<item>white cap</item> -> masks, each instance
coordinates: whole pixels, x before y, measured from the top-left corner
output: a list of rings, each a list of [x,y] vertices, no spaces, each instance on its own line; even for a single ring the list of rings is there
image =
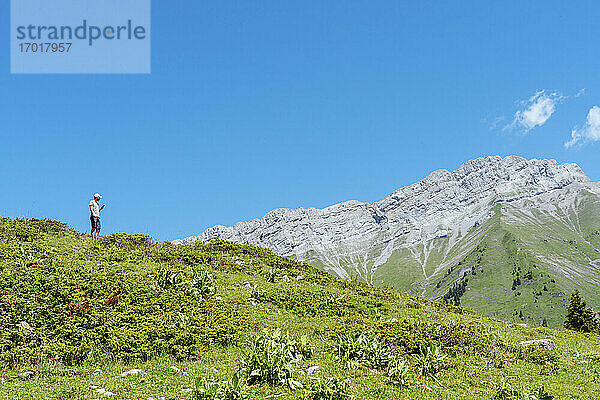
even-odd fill
[[[94,196],[94,198],[102,198],[102,197],[99,193],[95,193]]]

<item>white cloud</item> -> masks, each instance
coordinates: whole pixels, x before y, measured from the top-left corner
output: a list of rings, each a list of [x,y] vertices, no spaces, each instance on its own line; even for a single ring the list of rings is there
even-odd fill
[[[583,127],[576,127],[572,129],[571,135],[571,139],[564,144],[567,149],[579,143],[590,141],[600,141],[600,106],[594,106],[589,110],[586,122]]]
[[[516,129],[526,134],[535,127],[544,125],[554,112],[557,104],[566,97],[557,92],[549,92],[543,90],[537,92],[527,100],[521,102],[522,108],[515,113],[512,123],[505,126],[502,130],[511,130]]]
[[[493,119],[491,122],[489,129],[492,130],[496,129],[500,123],[501,124],[506,118],[504,116],[500,116]]]

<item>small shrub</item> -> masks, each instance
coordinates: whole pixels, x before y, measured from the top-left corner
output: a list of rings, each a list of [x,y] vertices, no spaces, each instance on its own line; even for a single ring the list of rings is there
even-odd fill
[[[244,400],[248,398],[245,392],[246,387],[242,370],[238,370],[233,375],[231,379],[227,381],[207,381],[205,378],[196,380],[196,387],[193,394],[195,400]]]
[[[596,353],[590,353],[582,355],[584,356],[582,361],[585,365],[585,369],[595,377],[595,379],[600,379],[600,354]]]
[[[274,283],[276,279],[277,275],[277,270],[275,269],[270,269],[267,273],[265,277],[268,283]]]
[[[512,387],[509,381],[503,380],[496,391],[493,397],[494,400],[552,400],[555,398],[543,389],[544,387],[539,388],[537,391],[529,393],[527,392],[522,392]]]
[[[408,376],[410,369],[409,365],[405,359],[397,355],[395,355],[390,361],[386,370],[386,375],[389,380],[393,383],[402,386],[406,386],[409,382]]]
[[[521,394],[517,389],[513,388],[509,381],[503,378],[498,387],[493,397],[494,400],[502,400],[521,399]]]
[[[540,371],[540,375],[553,375],[558,373],[560,368],[559,369],[559,364],[560,363],[556,362],[554,363],[546,364],[542,365]]]
[[[198,274],[194,275],[190,280],[185,283],[185,290],[187,294],[197,298],[202,298],[206,299],[212,297],[216,294],[216,288],[214,284],[214,278],[207,271],[203,271]]]
[[[559,359],[558,354],[553,350],[543,349],[532,346],[529,346],[518,350],[517,357],[525,361],[540,365],[547,365],[557,363]]]
[[[422,347],[433,346],[440,346],[447,352],[453,354],[460,353],[465,354],[474,353],[492,355],[500,349],[506,349],[507,345],[506,340],[495,332],[489,330],[481,324],[470,322],[450,322],[444,323],[404,319],[378,322],[374,324],[373,329],[386,342],[393,343],[401,349],[410,354],[418,353]]]
[[[368,365],[368,366],[379,369],[387,368],[392,356],[392,351],[390,347],[379,340],[376,334],[372,332],[362,333],[364,332],[356,332],[338,337],[334,348],[335,352],[338,357]]]
[[[517,391],[511,388],[500,388],[495,394],[493,398],[495,400],[504,400],[521,399],[521,394]]]
[[[536,392],[523,394],[523,400],[553,400],[554,396],[549,394],[549,393],[544,390],[544,387],[540,387]]]
[[[348,382],[337,377],[333,378],[329,378],[325,380],[320,379],[309,392],[306,398],[310,400],[346,400],[351,398],[348,392]]]
[[[313,351],[308,346],[307,339],[296,340],[288,334],[277,330],[271,332],[264,330],[253,342],[250,352],[243,357],[243,365],[248,377],[248,384],[261,383],[266,383],[287,386],[293,389],[301,387],[301,384],[293,378],[293,365],[310,357]]]
[[[156,281],[158,287],[164,290],[168,290],[177,287],[183,283],[182,277],[180,273],[164,269],[158,271],[157,276],[157,283]]]
[[[338,337],[334,349],[337,356],[352,361],[380,370],[384,370],[384,374],[392,383],[404,386],[408,384],[409,364],[400,354],[399,349],[393,344],[382,342],[374,332],[357,332]],[[442,357],[439,353],[437,357]],[[443,354],[443,358],[447,357]]]
[[[442,369],[444,368],[444,364],[447,357],[442,351],[439,346],[425,347],[421,347],[418,354],[413,355],[416,365],[421,375],[424,376],[434,375]]]
[[[254,285],[250,296],[250,300],[256,302],[265,302],[267,298],[267,296],[266,292],[257,285]]]
[[[201,298],[206,299],[212,297],[216,294],[216,289],[213,276],[206,271],[202,271],[199,273],[192,273],[189,279],[183,272],[177,271],[172,271],[163,269],[158,271],[156,281],[158,287],[164,290],[181,290],[187,295],[196,298]],[[187,274],[189,277],[190,273]]]

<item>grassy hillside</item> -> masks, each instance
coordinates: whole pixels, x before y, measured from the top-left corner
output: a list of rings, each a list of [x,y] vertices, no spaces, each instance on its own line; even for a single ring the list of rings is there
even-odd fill
[[[483,240],[455,266],[449,267],[434,287],[430,287],[428,292],[432,297],[442,299],[457,305],[467,306],[487,314],[497,316],[505,320],[536,326],[560,327],[564,321],[566,304],[570,295],[556,281],[556,276],[541,262],[529,253],[523,250],[515,236],[510,232],[501,228],[490,229]]]
[[[404,295],[390,288],[377,288],[355,281],[343,281],[304,264],[273,255],[264,249],[218,241],[206,245],[182,246],[156,242],[144,235],[113,234],[94,241],[58,222],[41,220],[14,220],[2,218],[0,226],[0,399],[85,399],[111,397],[122,399],[266,399],[383,399],[600,399],[600,336],[543,328],[530,329],[440,302]],[[503,256],[521,268],[520,277],[533,260],[521,255],[510,232],[497,231],[495,242],[484,243],[464,260],[465,269],[479,264],[477,251],[486,252],[486,246],[501,246]],[[553,339],[555,351],[521,346],[521,340]]]

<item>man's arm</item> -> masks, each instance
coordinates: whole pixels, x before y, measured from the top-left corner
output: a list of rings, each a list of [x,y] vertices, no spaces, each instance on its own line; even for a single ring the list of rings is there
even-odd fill
[[[93,214],[93,207],[90,203],[89,207],[91,214],[92,216]]]

